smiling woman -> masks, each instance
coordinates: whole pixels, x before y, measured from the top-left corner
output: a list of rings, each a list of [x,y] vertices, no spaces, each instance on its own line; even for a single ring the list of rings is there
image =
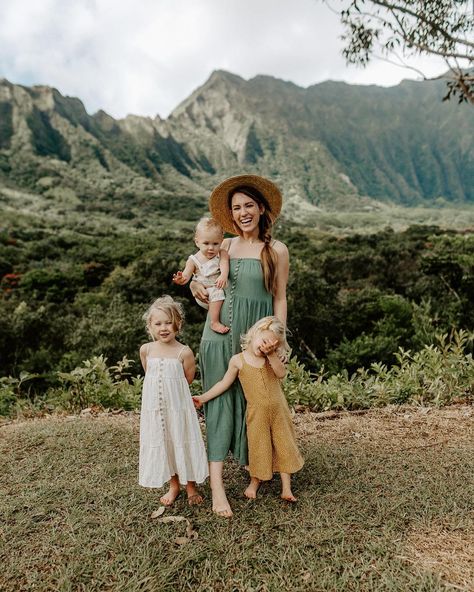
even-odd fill
[[[221,313],[221,321],[231,329],[225,334],[219,334],[211,330],[209,316],[204,327],[200,349],[200,360],[203,388],[207,391],[223,377],[227,369],[230,358],[240,351],[240,338],[258,319],[274,314],[286,325],[286,288],[288,277],[288,250],[284,244],[272,239],[271,232],[273,224],[281,210],[282,196],[277,186],[267,179],[254,175],[242,175],[228,179],[215,188],[211,195],[209,204],[212,215],[221,225],[225,231],[238,236],[223,241],[222,248],[227,251],[230,261],[229,283]],[[207,403],[205,407],[208,453],[213,501],[213,510],[221,516],[230,517],[232,513],[222,481],[223,462],[229,451],[241,465],[248,464],[247,438],[245,419],[246,403],[238,380],[221,396]],[[193,281],[190,286],[194,296],[202,300],[206,298],[205,286]]]

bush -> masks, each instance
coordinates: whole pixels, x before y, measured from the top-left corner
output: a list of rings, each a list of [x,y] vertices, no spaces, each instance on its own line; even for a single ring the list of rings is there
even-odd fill
[[[130,410],[137,408],[139,404],[143,379],[139,376],[129,380],[130,375],[127,371],[133,362],[125,357],[114,366],[107,367],[106,359],[101,355],[85,361],[82,367],[78,367],[68,373],[59,371],[58,375],[62,384],[62,388],[52,389],[47,393],[47,400],[55,406],[69,411],[76,412],[94,405],[110,408]]]
[[[290,404],[300,404],[312,406],[313,410],[322,411],[332,409],[353,409],[407,403],[425,405],[446,405],[455,400],[473,399],[474,393],[474,362],[472,354],[464,352],[473,340],[473,335],[461,330],[449,336],[446,334],[438,336],[438,345],[425,345],[419,352],[413,353],[401,349],[395,355],[397,363],[390,367],[381,363],[373,363],[369,369],[360,368],[350,376],[346,371],[327,377],[322,371],[317,378],[309,372],[293,357],[290,361],[288,374],[283,383],[284,392]]]

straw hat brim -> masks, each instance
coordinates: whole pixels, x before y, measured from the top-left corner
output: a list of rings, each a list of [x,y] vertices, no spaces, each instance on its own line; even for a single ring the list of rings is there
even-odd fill
[[[273,224],[280,213],[282,205],[282,194],[276,185],[271,181],[263,177],[256,175],[239,175],[227,179],[218,185],[212,192],[209,199],[209,207],[212,217],[220,223],[226,233],[238,234],[237,233],[228,204],[228,199],[229,193],[237,187],[242,186],[249,186],[258,189],[267,201],[269,208],[269,214]]]

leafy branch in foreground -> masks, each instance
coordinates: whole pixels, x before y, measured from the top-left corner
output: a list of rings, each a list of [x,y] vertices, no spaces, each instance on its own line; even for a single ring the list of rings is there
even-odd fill
[[[309,372],[293,357],[290,362],[289,371],[284,383],[285,394],[290,404],[300,404],[310,406],[315,410],[350,409],[377,407],[392,404],[444,405],[460,399],[470,399],[474,397],[474,361],[471,353],[465,353],[474,336],[465,330],[455,331],[450,337],[446,334],[438,336],[437,345],[426,345],[421,351],[414,353],[401,349],[396,355],[397,363],[390,367],[381,363],[373,363],[369,369],[361,368],[351,376],[344,372],[326,377],[323,372],[316,376]]]
[[[406,63],[404,59],[419,55],[442,57],[447,67],[447,73],[440,77],[447,79],[448,91],[444,100],[457,96],[459,102],[468,101],[474,105],[474,8],[469,0],[341,0],[344,7],[339,13],[341,21],[345,28],[345,33],[342,38],[346,43],[343,54],[348,63],[366,66],[371,58],[380,54],[388,60],[389,56],[396,60],[396,64],[414,70],[426,78],[420,71]],[[328,0],[323,0],[326,4],[330,4]]]

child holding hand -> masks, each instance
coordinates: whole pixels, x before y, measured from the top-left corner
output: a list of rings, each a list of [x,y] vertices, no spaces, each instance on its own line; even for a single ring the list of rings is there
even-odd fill
[[[171,505],[179,494],[181,484],[185,486],[190,505],[202,503],[202,499],[196,488],[196,482],[202,483],[208,476],[208,465],[206,452],[196,412],[192,403],[189,385],[194,380],[195,370],[195,361],[193,353],[189,347],[180,343],[176,339],[183,322],[183,312],[181,306],[168,295],[157,299],[149,308],[143,317],[148,331],[154,341],[141,345],[140,356],[145,373],[140,420],[139,484],[145,487],[159,488],[169,481],[169,491],[160,498],[161,503],[167,506]]]
[[[172,282],[183,286],[193,278],[202,284],[207,288],[209,302],[209,306],[196,299],[197,303],[205,308],[209,308],[210,326],[215,332],[223,334],[228,332],[230,328],[220,322],[220,314],[225,295],[223,290],[226,286],[229,273],[229,257],[226,250],[220,248],[224,237],[223,230],[220,224],[212,218],[204,217],[198,222],[195,232],[195,243],[199,250],[195,255],[190,255],[183,271],[179,271],[173,275]]]
[[[256,322],[242,339],[242,352],[233,356],[230,360],[227,372],[222,379],[204,394],[193,398],[196,407],[200,408],[203,404],[220,395],[229,388],[236,378],[240,380],[247,404],[246,418],[249,453],[250,484],[245,491],[246,498],[255,498],[261,481],[271,479],[274,472],[280,472],[282,484],[281,498],[291,502],[297,502],[291,490],[291,474],[300,470],[304,463],[296,443],[294,429],[287,402],[281,388],[280,381],[286,374],[286,368],[281,359],[286,353],[288,348],[284,326],[277,317],[269,316]]]

